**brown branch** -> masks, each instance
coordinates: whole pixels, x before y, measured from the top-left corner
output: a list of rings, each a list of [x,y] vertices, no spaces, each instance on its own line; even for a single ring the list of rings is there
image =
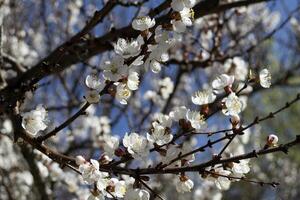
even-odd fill
[[[260,186],[267,185],[274,187],[278,186],[280,184],[277,182],[266,182],[254,180],[248,179],[244,177],[229,176],[217,173],[212,171],[204,170],[205,173],[207,173],[218,176],[228,178],[230,180],[232,179],[239,180],[250,183],[259,184]]]

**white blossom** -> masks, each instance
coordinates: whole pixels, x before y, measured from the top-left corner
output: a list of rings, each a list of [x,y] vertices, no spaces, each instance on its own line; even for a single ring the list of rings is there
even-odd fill
[[[124,66],[124,60],[123,58],[119,56],[115,56],[111,61],[108,61],[104,62],[103,69],[103,74],[104,78],[113,81],[117,81],[122,78],[126,76],[128,71],[126,66]]]
[[[163,98],[163,99],[167,99],[171,93],[172,93],[174,88],[174,84],[171,79],[170,77],[167,77],[163,79],[158,81],[158,85],[160,86],[160,91]]]
[[[218,177],[215,181],[215,183],[218,189],[223,190],[228,190],[230,188],[231,182],[227,177],[223,177],[225,176],[229,176],[231,173],[230,171],[221,169],[216,170],[216,173],[224,176],[218,176]]]
[[[182,176],[178,178],[177,177],[175,184],[176,184],[176,188],[177,192],[182,193],[189,192],[193,189],[194,185],[193,181],[187,177],[186,176]]]
[[[211,89],[206,89],[208,90],[199,91],[195,92],[192,97],[192,99],[191,97],[193,103],[197,105],[204,105],[209,104],[214,102],[216,98],[216,96]]]
[[[103,149],[106,155],[110,157],[111,159],[114,155],[115,150],[119,147],[119,138],[114,136],[104,136],[103,142],[104,141],[103,145]]]
[[[126,193],[124,199],[125,200],[148,200],[150,199],[150,195],[148,191],[141,189],[135,188],[137,189],[130,188]]]
[[[271,74],[268,69],[264,69],[260,71],[259,75],[260,85],[265,88],[270,88],[271,84]]]
[[[89,164],[89,162],[82,163],[79,167],[79,170],[82,174],[83,180],[87,182],[89,184],[99,181],[101,182],[101,187],[97,189],[102,190],[103,190],[107,187],[103,183],[107,182],[108,173],[99,171],[99,162],[96,160],[91,159]]]
[[[100,95],[98,91],[96,90],[88,90],[86,93],[85,97],[87,101],[91,104],[94,104],[99,102],[100,100]]]
[[[200,114],[200,112],[188,110],[186,114],[186,117],[191,124],[192,127],[197,131],[199,131],[205,129],[207,126],[204,116]]]
[[[169,115],[173,120],[178,121],[181,119],[186,119],[187,108],[185,106],[182,106],[174,108],[174,110],[169,113]]]
[[[127,105],[127,100],[129,99],[131,95],[131,91],[127,86],[126,84],[121,83],[117,83],[116,94],[116,98],[120,103],[125,105],[126,103]]]
[[[141,136],[136,133],[132,133],[128,135],[128,133],[126,133],[123,139],[123,144],[127,149],[127,150],[133,157],[138,159],[147,157],[147,156],[149,153],[150,147],[147,140],[144,136]]]
[[[100,193],[95,196],[94,194],[92,194],[90,195],[87,200],[105,200],[105,198],[103,194]]]
[[[102,83],[99,77],[98,78],[96,74],[91,74],[87,76],[85,82],[86,86],[91,89],[98,90],[96,91],[101,91],[104,87],[105,86],[104,83]]]
[[[139,74],[137,72],[131,71],[133,72],[129,72],[129,75],[127,79],[128,79],[127,82],[127,87],[131,90],[137,90],[139,85]]]
[[[234,176],[241,177],[245,174],[247,174],[250,170],[249,164],[249,160],[248,159],[246,160],[240,160],[239,163],[235,163],[235,161],[233,164],[232,171],[234,175]]]
[[[168,127],[170,128],[172,125],[172,118],[170,116],[162,114],[163,113],[157,113],[154,118],[158,121],[153,123],[153,124],[158,122],[159,124],[165,128]]]
[[[176,32],[181,33],[186,31],[186,27],[188,26],[192,26],[193,10],[188,8],[184,8],[181,12],[180,10],[180,20],[171,20],[171,24],[173,25],[173,30]]]
[[[132,25],[133,29],[141,31],[143,31],[153,27],[155,24],[155,19],[151,19],[149,16],[140,16],[142,17],[137,17],[137,18],[133,20]]]
[[[230,76],[226,74],[223,74],[219,76],[214,80],[213,79],[212,86],[213,88],[217,90],[221,90],[228,86],[231,87],[234,81],[234,76]]]
[[[22,114],[22,126],[26,131],[27,132],[33,135],[36,135],[39,131],[44,130],[47,128],[47,123],[46,125],[47,119],[47,112],[43,106],[40,105],[36,107],[36,109]]]
[[[141,47],[144,43],[144,41],[142,37],[140,36],[135,40],[133,39],[130,41],[125,40],[127,39],[119,38],[117,42],[114,46],[114,49],[116,53],[126,59],[127,58],[133,57],[138,55],[141,51]]]
[[[157,123],[153,123],[153,132],[152,130],[151,134],[147,133],[147,138],[149,141],[157,144],[160,145],[168,144],[173,138],[173,135],[166,130],[163,126],[156,122]]]
[[[108,185],[113,189],[108,189],[109,192],[104,191],[104,193],[107,197],[112,198],[114,197],[119,198],[123,198],[126,192],[126,186],[125,181],[121,181],[115,178],[111,178],[108,183]]]
[[[225,108],[221,111],[226,115],[230,115],[232,116],[237,115],[242,111],[243,105],[242,101],[239,98],[236,94],[232,92],[232,93],[229,94],[228,97],[226,97],[221,101],[224,102],[226,108]]]
[[[172,0],[171,5],[172,9],[174,9],[176,11],[181,11],[185,8],[191,8],[196,4],[196,0]]]
[[[224,63],[224,68],[226,72],[227,73],[231,73],[235,78],[237,80],[245,81],[248,75],[248,64],[240,57],[233,57],[235,58],[226,60],[225,65]]]

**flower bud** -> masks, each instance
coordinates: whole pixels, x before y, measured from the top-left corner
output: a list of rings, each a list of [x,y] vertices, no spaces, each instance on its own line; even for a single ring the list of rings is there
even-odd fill
[[[270,134],[267,138],[267,145],[271,146],[275,146],[278,142],[278,137],[276,135],[272,134]]]
[[[103,165],[103,164],[107,164],[113,159],[110,159],[108,155],[105,154],[101,155],[101,156],[99,160],[99,163]]]
[[[86,161],[83,156],[76,156],[75,161],[77,165],[80,165],[85,163]]]
[[[230,121],[232,125],[233,128],[238,128],[239,127],[240,119],[239,115],[233,115],[232,117],[231,115]]]

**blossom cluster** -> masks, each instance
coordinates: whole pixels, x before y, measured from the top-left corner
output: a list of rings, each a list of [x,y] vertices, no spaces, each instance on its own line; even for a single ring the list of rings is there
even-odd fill
[[[89,117],[87,112],[86,120],[79,125],[92,127],[96,147],[101,146],[102,154],[98,160],[93,159],[87,160],[81,156],[76,156],[76,163],[79,167],[79,171],[84,182],[91,187],[91,193],[88,200],[101,200],[107,198],[118,198],[147,200],[151,198],[149,192],[136,185],[134,179],[122,177],[115,177],[106,169],[102,169],[100,165],[110,163],[117,159],[132,158],[145,165],[151,152],[155,151],[160,164],[166,168],[175,167],[187,167],[197,159],[193,152],[197,142],[194,138],[180,143],[174,141],[175,135],[174,130],[175,126],[186,132],[198,133],[208,128],[207,122],[212,104],[219,101],[224,115],[229,117],[233,128],[239,128],[240,122],[240,114],[246,106],[240,95],[241,90],[237,90],[234,86],[244,82],[246,86],[253,82],[259,82],[263,88],[269,88],[271,84],[271,74],[266,67],[257,76],[246,71],[243,76],[235,74],[223,73],[219,75],[208,85],[204,88],[194,92],[191,96],[191,102],[202,109],[193,109],[180,104],[167,114],[159,112],[154,115],[148,132],[142,134],[135,132],[126,133],[122,139],[116,136],[110,135],[109,119],[104,117],[98,118]],[[88,90],[85,95],[86,101],[90,104],[97,104],[101,99],[100,93],[111,83],[113,89],[108,92],[121,104],[127,104],[134,91],[139,89],[141,73],[145,70],[150,70],[154,73],[158,73],[162,70],[163,64],[169,60],[169,50],[177,44],[183,41],[182,33],[186,32],[188,27],[193,26],[193,6],[197,4],[195,0],[172,0],[171,5],[173,15],[168,28],[159,24],[148,16],[140,16],[133,20],[132,28],[139,32],[138,37],[129,39],[119,38],[113,46],[114,50],[111,59],[104,61],[100,67],[102,72],[93,71],[84,79]],[[214,183],[220,190],[227,190],[233,180],[240,180],[250,171],[249,160],[242,160],[238,163],[230,163],[225,166],[219,165],[205,169],[201,177]],[[26,132],[34,136],[40,131],[46,130],[48,123],[46,109],[39,105],[36,109],[22,114],[22,126]],[[180,193],[190,192],[194,186],[193,180],[183,173],[175,177],[175,188]],[[168,76],[158,81],[159,91],[163,100],[167,100],[174,89],[174,84]],[[224,68],[227,73],[232,64],[244,69],[246,64],[242,59],[237,57],[225,61]],[[278,141],[277,135],[270,135],[267,140],[267,147],[275,146]],[[147,91],[144,97],[156,102],[154,91]],[[82,132],[80,128],[74,131]]]

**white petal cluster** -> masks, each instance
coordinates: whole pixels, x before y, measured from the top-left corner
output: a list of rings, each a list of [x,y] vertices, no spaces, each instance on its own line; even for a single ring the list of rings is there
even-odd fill
[[[225,72],[230,74],[234,75],[235,79],[238,80],[245,81],[248,75],[248,64],[243,58],[239,57],[234,57],[234,58],[226,60],[225,64],[224,65]]]
[[[207,90],[199,91],[195,92],[192,96],[191,98],[193,103],[197,105],[204,105],[209,104],[214,102],[216,98],[216,96],[213,92],[212,89],[205,89]]]
[[[169,116],[175,121],[179,121],[181,119],[186,119],[186,114],[188,110],[185,106],[181,106],[179,107],[175,107],[174,110],[169,113]]]
[[[165,77],[165,78],[158,81],[158,84],[160,88],[160,92],[163,98],[164,99],[168,99],[169,95],[173,92],[174,88],[174,84],[170,77]]]
[[[129,72],[129,74],[127,80],[127,87],[131,90],[137,90],[139,85],[139,74],[137,72],[133,71]]]
[[[173,135],[168,131],[171,129],[168,129],[161,124],[156,122],[152,122],[153,130],[150,134],[148,132],[147,134],[147,138],[150,142],[155,143],[159,145],[169,144],[168,143],[173,139]]]
[[[47,119],[47,112],[43,106],[40,105],[36,107],[36,109],[22,114],[22,126],[26,131],[27,132],[33,135],[35,135],[40,131],[45,130],[47,127],[47,123],[46,125]]]
[[[125,194],[124,200],[148,200],[150,199],[150,195],[148,191],[142,189],[136,188],[134,189],[133,188],[129,189],[126,193],[126,196]]]
[[[86,93],[85,97],[88,103],[89,102],[91,104],[95,104],[99,102],[100,100],[100,95],[98,91],[96,90],[88,90]]]
[[[171,20],[171,24],[173,25],[173,29],[175,32],[182,33],[186,31],[186,27],[188,26],[192,26],[192,22],[193,16],[194,14],[192,9],[188,8],[184,8],[183,10],[179,12],[180,14],[180,20]]]
[[[249,160],[242,160],[238,163],[233,162],[235,163],[233,163],[232,171],[234,176],[239,177],[243,177],[245,173],[246,174],[249,173],[250,169],[249,164]]]
[[[117,81],[122,78],[126,76],[127,74],[127,69],[124,65],[124,58],[123,58],[120,56],[116,56],[110,61],[106,61],[102,67],[103,69],[103,75],[105,79],[113,81]]]
[[[207,177],[206,176],[206,180],[211,181],[213,181],[218,189],[223,190],[228,190],[230,188],[231,182],[226,176],[229,176],[231,173],[232,172],[228,170],[224,170],[223,168],[218,168],[210,170],[213,173],[209,173]]]
[[[226,115],[234,116],[237,115],[241,112],[243,108],[243,104],[242,102],[237,95],[233,92],[229,94],[227,98],[226,96],[222,101],[224,102],[225,106],[225,108],[221,111]]]
[[[194,185],[193,181],[187,177],[185,176],[179,176],[181,177],[177,178],[175,184],[176,184],[176,188],[177,192],[182,193],[189,192],[193,189]]]
[[[214,80],[213,79],[212,86],[215,90],[221,90],[225,88],[226,87],[231,87],[234,81],[234,76],[232,76],[225,74],[223,74],[219,76]]]
[[[191,8],[196,4],[196,0],[172,0],[171,5],[172,9],[174,9],[174,10],[179,12],[180,11],[181,11],[186,8]]]
[[[103,149],[105,153],[105,155],[106,155],[110,158],[112,158],[114,155],[115,150],[119,147],[119,138],[114,136],[106,135],[108,136],[104,136],[103,142],[104,140]]]
[[[190,122],[192,127],[197,131],[200,131],[206,128],[207,126],[204,116],[199,113],[201,112],[196,111],[188,110],[186,114],[186,119]]]
[[[83,179],[86,183],[91,184],[97,182],[97,186],[99,182],[99,186],[101,187],[96,187],[101,191],[105,190],[105,189],[107,185],[109,175],[108,173],[99,171],[99,162],[96,160],[91,159],[90,162],[84,161],[82,157],[80,157],[76,159],[78,165],[79,164],[79,170],[82,174]]]
[[[265,88],[270,88],[271,84],[271,74],[268,69],[264,69],[260,71],[259,76],[260,85]]]
[[[140,17],[139,17],[133,20],[132,25],[133,29],[141,31],[144,31],[148,29],[153,27],[155,24],[155,19],[151,19],[149,16],[142,16]]]
[[[117,85],[116,91],[116,95],[115,98],[122,104],[126,105],[127,103],[127,101],[130,97],[132,93],[130,89],[127,86],[127,84],[121,83],[116,83]]]
[[[123,139],[123,144],[127,149],[127,150],[134,158],[138,159],[142,159],[146,157],[149,153],[149,151],[151,147],[147,140],[144,136],[140,136],[139,134],[135,133],[130,133],[128,136],[128,133],[126,133]]]
[[[103,191],[104,194],[109,198],[123,198],[125,196],[126,190],[126,186],[125,181],[119,180],[115,178],[111,178],[108,182],[108,186],[109,186],[107,190],[109,191]]]
[[[133,57],[138,55],[141,51],[141,47],[144,43],[144,41],[142,37],[140,36],[135,40],[133,39],[130,41],[127,40],[122,38],[119,38],[117,42],[114,46],[114,49],[116,53],[126,59],[127,58]]]
[[[86,78],[85,83],[87,87],[93,90],[101,91],[104,87],[104,84],[96,74],[93,73],[89,75]]]

